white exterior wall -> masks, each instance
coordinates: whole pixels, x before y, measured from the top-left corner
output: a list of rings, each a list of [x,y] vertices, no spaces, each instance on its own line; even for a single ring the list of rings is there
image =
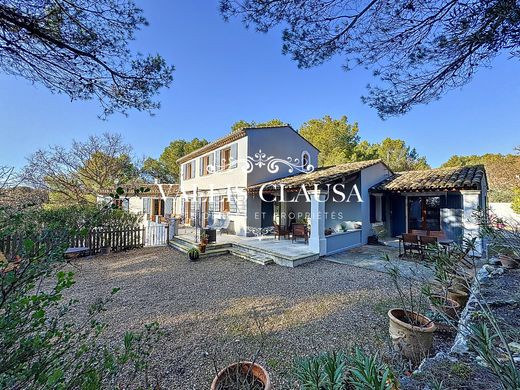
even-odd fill
[[[229,187],[240,190],[245,190],[250,185],[272,180],[290,175],[287,165],[279,164],[279,172],[269,172],[266,165],[261,166],[253,165],[253,170],[249,173],[245,172],[247,158],[255,159],[255,153],[262,152],[266,154],[266,158],[272,156],[278,159],[298,159],[300,165],[303,152],[307,152],[310,164],[317,168],[318,156],[318,151],[297,133],[289,127],[247,129],[247,135],[222,147],[185,162],[181,165],[181,183],[180,188],[182,192],[189,196],[197,188],[199,197],[225,195]],[[226,213],[232,223],[229,229],[239,235],[246,235],[248,226],[260,226],[260,220],[255,220],[255,214],[261,212],[261,203],[259,199],[249,198],[250,204],[248,202],[247,195],[244,193],[237,196],[237,213]],[[215,155],[216,151],[227,148],[236,143],[237,145],[237,156],[238,162],[237,167],[211,173],[207,175],[201,176],[200,171],[201,158],[210,154]],[[186,181],[182,176],[183,166],[192,162],[195,161],[195,177]],[[214,217],[219,218],[223,217],[222,213],[214,212]],[[292,174],[299,173],[295,170]]]
[[[369,236],[373,234],[370,222],[370,196],[369,189],[373,186],[388,178],[391,174],[387,167],[382,162],[361,170],[361,186],[360,191],[363,201],[361,204],[362,228],[362,235],[361,239],[363,244],[366,244]]]
[[[489,208],[491,212],[499,218],[504,219],[502,220],[509,221],[513,220],[515,221],[520,222],[520,214],[514,212],[511,207],[511,203],[497,202],[489,203]]]
[[[192,199],[193,191],[197,189],[199,198],[204,197],[212,197],[227,195],[228,188],[232,188],[237,207],[237,213],[225,213],[231,222],[229,228],[231,232],[240,235],[247,235],[247,198],[245,192],[247,185],[247,174],[242,168],[241,162],[247,160],[248,151],[247,148],[247,137],[243,137],[222,147],[197,157],[182,164],[181,167],[181,183],[180,187],[181,191]],[[215,155],[216,151],[226,149],[233,144],[237,144],[237,158],[239,162],[236,167],[214,172],[201,176],[200,171],[201,158],[210,154]],[[195,177],[191,179],[186,180],[182,177],[183,165],[191,163],[195,159]],[[218,212],[214,212],[214,218],[221,218],[225,217],[224,213]],[[214,163],[217,164],[216,159]]]

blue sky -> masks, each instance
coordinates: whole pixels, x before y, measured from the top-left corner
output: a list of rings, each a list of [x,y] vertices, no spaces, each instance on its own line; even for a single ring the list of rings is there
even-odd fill
[[[38,149],[53,144],[69,145],[72,139],[85,139],[88,135],[119,131],[133,147],[136,157],[149,156],[157,157],[172,139],[202,137],[212,140],[227,133],[231,124],[240,119],[260,121],[279,118],[297,128],[308,119],[330,115],[336,118],[346,114],[350,121],[359,123],[361,137],[372,142],[388,137],[404,139],[422,155],[426,155],[431,166],[437,166],[454,154],[509,153],[520,141],[520,68],[517,60],[501,57],[492,64],[493,68],[480,70],[472,82],[460,90],[451,91],[440,100],[424,106],[418,106],[404,116],[381,121],[373,109],[361,103],[360,98],[366,91],[365,87],[371,80],[370,74],[361,69],[346,73],[341,68],[342,61],[339,57],[317,68],[301,71],[289,57],[281,55],[281,40],[279,32],[264,34],[245,29],[237,19],[225,24],[218,12],[218,2],[213,0],[185,1],[148,1],[140,0],[140,4],[151,25],[138,33],[133,46],[142,52],[161,53],[176,69],[171,89],[162,91],[160,97],[162,108],[152,117],[145,113],[131,112],[128,118],[117,114],[104,121],[97,119],[100,109],[95,102],[71,102],[65,95],[53,95],[42,86],[34,85],[23,79],[0,74],[0,165],[23,166],[25,156]]]

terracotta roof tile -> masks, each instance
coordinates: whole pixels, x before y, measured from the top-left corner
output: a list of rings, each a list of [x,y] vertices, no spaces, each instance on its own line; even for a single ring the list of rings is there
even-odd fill
[[[258,184],[248,187],[248,190],[253,192],[259,190],[261,186],[266,184],[275,185],[284,184],[284,188],[288,189],[292,188],[301,187],[302,185],[309,186],[319,185],[329,183],[342,178],[359,172],[364,169],[382,162],[382,160],[379,159],[375,160],[371,160],[356,162],[341,164],[333,166],[317,168],[313,172],[307,173],[300,173],[296,175]]]
[[[482,181],[486,174],[485,169],[483,165],[472,165],[474,166],[455,167],[413,171],[399,172],[390,178],[371,188],[371,191],[407,192],[422,191],[455,190],[469,190],[471,189],[480,190]]]

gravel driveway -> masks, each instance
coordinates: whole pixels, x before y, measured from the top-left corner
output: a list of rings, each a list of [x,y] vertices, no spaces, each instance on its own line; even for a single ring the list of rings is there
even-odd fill
[[[108,295],[113,287],[122,288],[101,318],[111,326],[105,337],[112,339],[129,330],[140,330],[145,323],[158,321],[165,334],[155,351],[153,359],[153,371],[159,374],[163,389],[208,389],[214,374],[212,355],[220,368],[237,359],[251,359],[263,338],[264,346],[258,359],[270,372],[275,389],[292,389],[296,387],[290,374],[295,357],[331,350],[348,349],[356,345],[377,348],[384,347],[388,344],[386,311],[398,301],[387,275],[377,272],[320,260],[294,269],[274,265],[262,266],[231,256],[224,256],[209,258],[193,263],[188,261],[185,256],[170,248],[151,248],[79,260],[75,269],[77,284],[68,292],[69,296],[79,299],[82,305],[93,302],[96,298]]]

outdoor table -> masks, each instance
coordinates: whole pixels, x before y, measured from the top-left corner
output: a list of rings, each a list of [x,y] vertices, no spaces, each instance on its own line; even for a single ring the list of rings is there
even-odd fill
[[[438,242],[445,250],[446,251],[448,251],[453,243],[454,243],[454,240],[448,239],[439,239]]]

